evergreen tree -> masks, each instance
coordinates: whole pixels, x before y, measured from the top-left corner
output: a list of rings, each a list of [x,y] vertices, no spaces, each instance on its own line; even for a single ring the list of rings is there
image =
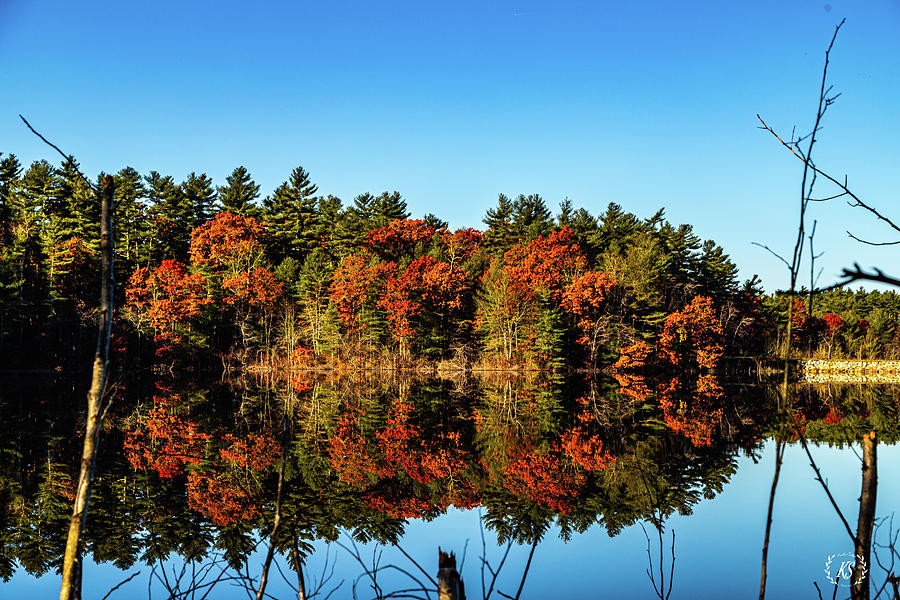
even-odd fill
[[[400,219],[405,219],[409,218],[410,214],[407,209],[407,203],[402,198],[399,192],[395,191],[391,193],[385,192],[371,200],[371,217],[373,222],[371,228],[378,228],[387,226],[391,222]]]
[[[94,193],[81,174],[79,164],[72,157],[68,157],[56,172],[59,179],[58,197],[54,199],[55,214],[51,217],[59,221],[56,242],[78,236],[94,249],[99,248],[99,236],[100,204],[97,200]]]
[[[614,244],[621,247],[626,239],[641,231],[640,222],[634,215],[623,210],[621,206],[611,202],[607,208],[606,212],[598,217],[599,226],[592,236],[590,242],[593,252],[597,255],[605,252]]]
[[[721,301],[732,294],[737,290],[737,268],[721,247],[711,240],[706,240],[703,244],[701,254],[699,258],[698,281],[703,289],[703,293]]]
[[[560,204],[560,211],[556,218],[556,226],[559,230],[565,227],[571,227],[574,215],[573,203],[567,196]]]
[[[547,235],[553,228],[554,224],[551,212],[546,206],[542,198],[536,194],[526,196],[520,194],[513,204],[513,229],[517,243],[523,243],[534,240],[541,236]]]
[[[310,182],[309,174],[299,165],[293,171],[288,181],[281,184],[272,195],[263,201],[263,219],[267,225],[270,238],[270,247],[273,261],[276,265],[288,257],[300,261],[319,243],[318,237],[322,232],[322,225],[317,211],[318,199],[315,195],[319,188]]]
[[[488,209],[482,222],[488,227],[484,234],[484,243],[486,248],[502,253],[511,247],[515,242],[512,231],[513,204],[506,195],[500,194],[498,198],[498,204],[496,208]]]
[[[212,181],[205,173],[198,176],[195,172],[191,172],[185,182],[181,183],[181,189],[186,201],[191,205],[194,218],[193,227],[199,226],[212,218],[214,213],[214,206],[217,199],[217,194]]]
[[[431,227],[435,229],[435,231],[445,230],[449,228],[449,223],[442,219],[431,213],[429,213],[424,216],[423,220],[427,227]]]
[[[151,231],[154,242],[150,250],[151,261],[155,264],[167,259],[172,259],[182,262],[187,262],[191,231],[194,223],[193,207],[171,176],[162,176],[155,170],[145,177],[148,197],[151,203],[149,213],[152,220]]]
[[[13,213],[12,206],[12,195],[16,188],[21,174],[21,165],[17,158],[14,154],[10,154],[6,158],[2,158],[2,153],[0,153],[0,197],[0,244],[8,243],[11,233],[12,217]]]
[[[352,205],[340,212],[338,220],[332,232],[333,246],[337,255],[341,257],[348,255],[357,251],[368,233],[373,227],[372,222],[372,204],[374,197],[368,193],[364,193],[355,198]]]
[[[232,174],[226,177],[226,185],[218,188],[218,200],[221,206],[221,210],[241,216],[259,218],[260,210],[256,202],[259,196],[259,185],[255,183],[245,167],[239,166],[233,170]]]
[[[115,247],[116,256],[115,265],[118,275],[118,280],[125,281],[138,266],[148,266],[150,259],[151,224],[149,220],[146,192],[141,175],[131,167],[125,167],[114,176],[114,209],[116,242]]]

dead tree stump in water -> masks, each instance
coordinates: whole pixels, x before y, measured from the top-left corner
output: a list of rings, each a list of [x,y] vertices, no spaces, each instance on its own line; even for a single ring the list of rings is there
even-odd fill
[[[456,566],[456,559],[455,555],[452,551],[448,554],[442,551],[439,546],[439,569],[437,578],[438,584],[438,596],[439,600],[465,600],[464,586]]]

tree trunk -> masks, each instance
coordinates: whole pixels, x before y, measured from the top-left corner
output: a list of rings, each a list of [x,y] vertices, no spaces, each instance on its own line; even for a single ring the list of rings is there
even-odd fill
[[[855,600],[868,600],[870,596],[871,548],[874,523],[877,492],[877,442],[875,433],[871,432],[862,439],[863,454],[861,491],[856,540],[854,549],[855,559],[855,564],[852,576],[851,596]]]
[[[98,442],[103,418],[101,406],[108,376],[110,343],[114,308],[113,301],[114,282],[112,222],[113,206],[113,177],[105,176],[102,192],[100,247],[101,251],[101,284],[98,320],[98,335],[92,372],[91,386],[87,396],[88,404],[84,443],[78,483],[63,561],[60,600],[79,600],[81,596],[81,537],[86,519],[94,475]]]
[[[775,455],[775,468],[770,493],[762,554],[761,571],[761,579],[759,600],[764,600],[767,580],[767,561],[773,515],[774,502],[782,464],[784,451],[784,443],[780,439],[776,440]]]
[[[439,600],[465,600],[465,594],[463,584],[459,573],[456,567],[456,558],[453,552],[449,554],[442,552],[439,547],[439,568],[437,581],[438,585],[438,596]]]

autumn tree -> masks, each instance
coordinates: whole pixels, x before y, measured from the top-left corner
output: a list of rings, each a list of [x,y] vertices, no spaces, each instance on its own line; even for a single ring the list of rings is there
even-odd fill
[[[683,309],[669,315],[666,320],[662,334],[659,339],[657,348],[659,356],[683,372],[697,369],[712,370],[716,368],[723,353],[722,330],[711,299],[703,296],[697,296]]]

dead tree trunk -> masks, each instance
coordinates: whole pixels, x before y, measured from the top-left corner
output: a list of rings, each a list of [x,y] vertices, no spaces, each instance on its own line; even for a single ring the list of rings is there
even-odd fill
[[[773,521],[773,516],[774,502],[782,464],[784,452],[784,443],[779,439],[777,439],[775,449],[775,469],[771,486],[768,507],[763,547],[762,549],[761,578],[759,600],[764,600],[767,580],[767,561],[771,529]]]
[[[465,596],[464,587],[459,573],[456,567],[456,558],[454,553],[447,554],[439,549],[438,593],[439,600],[465,600]]]
[[[870,596],[870,580],[871,562],[870,558],[875,515],[877,491],[877,442],[875,433],[872,432],[862,438],[863,455],[861,492],[856,539],[854,544],[855,564],[851,580],[853,584],[851,589],[853,600],[868,600]]]
[[[87,396],[88,406],[83,449],[78,483],[63,561],[60,600],[79,600],[81,596],[81,537],[86,519],[94,475],[98,442],[103,420],[102,402],[107,381],[110,357],[110,342],[114,309],[113,300],[114,283],[112,223],[113,183],[112,177],[105,176],[101,193],[101,229],[100,238],[101,260],[101,285],[98,318],[98,335],[92,372],[91,386]]]

